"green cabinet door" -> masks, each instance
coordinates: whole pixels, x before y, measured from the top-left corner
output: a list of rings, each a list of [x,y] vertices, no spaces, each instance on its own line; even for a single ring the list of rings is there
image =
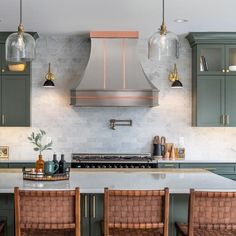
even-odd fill
[[[2,126],[30,126],[30,75],[2,75],[1,83],[2,85],[1,91],[2,103]]]
[[[90,201],[90,214],[91,218],[90,225],[90,235],[93,236],[102,236],[103,234],[103,194],[91,194]]]
[[[6,225],[4,231],[4,236],[14,236],[14,198],[13,194],[8,194],[2,193],[0,196],[0,221],[5,221],[6,223]]]
[[[89,199],[90,195],[88,194],[81,194],[81,236],[90,236],[90,224],[89,207]]]
[[[221,74],[225,72],[225,46],[221,44],[203,44],[197,46],[197,74],[200,75],[223,75]]]
[[[236,76],[226,76],[226,89],[225,108],[225,125],[231,127],[229,126],[235,127],[236,125]]]
[[[199,76],[197,80],[197,126],[223,126],[222,117],[224,113],[224,76]]]
[[[236,75],[236,45],[226,45],[225,48],[225,61],[226,67],[225,65],[226,71],[226,75]]]
[[[102,236],[103,234],[103,194],[81,194],[81,236]]]

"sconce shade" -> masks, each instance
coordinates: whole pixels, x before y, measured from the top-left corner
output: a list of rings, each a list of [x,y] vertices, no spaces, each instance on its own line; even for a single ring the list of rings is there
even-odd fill
[[[175,88],[183,88],[183,84],[178,80],[175,80],[172,84],[172,86],[170,87]]]
[[[51,80],[47,80],[45,81],[43,86],[46,87],[54,87],[55,85],[53,81]]]

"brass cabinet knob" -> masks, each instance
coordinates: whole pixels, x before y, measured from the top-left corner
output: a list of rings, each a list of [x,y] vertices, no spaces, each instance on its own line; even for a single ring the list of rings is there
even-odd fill
[[[222,69],[222,72],[225,73],[225,69]]]
[[[229,69],[227,69],[226,72],[229,73]]]
[[[2,69],[1,72],[4,73],[5,71],[5,69]]]

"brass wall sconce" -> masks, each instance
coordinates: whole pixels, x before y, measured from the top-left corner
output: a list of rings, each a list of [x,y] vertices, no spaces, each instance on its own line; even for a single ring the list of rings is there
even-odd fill
[[[170,73],[168,77],[169,80],[173,82],[171,86],[173,88],[183,88],[183,84],[180,82],[178,73],[176,64],[174,64],[174,70],[171,72]]]
[[[45,81],[43,86],[48,88],[50,87],[54,87],[55,85],[53,81],[55,78],[54,74],[51,72],[51,63],[49,63],[48,73],[47,73],[45,77],[46,81]]]

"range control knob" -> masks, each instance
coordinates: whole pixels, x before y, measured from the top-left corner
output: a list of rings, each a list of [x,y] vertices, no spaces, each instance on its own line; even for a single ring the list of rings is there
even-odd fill
[[[88,165],[86,165],[85,168],[90,168],[90,166]]]

